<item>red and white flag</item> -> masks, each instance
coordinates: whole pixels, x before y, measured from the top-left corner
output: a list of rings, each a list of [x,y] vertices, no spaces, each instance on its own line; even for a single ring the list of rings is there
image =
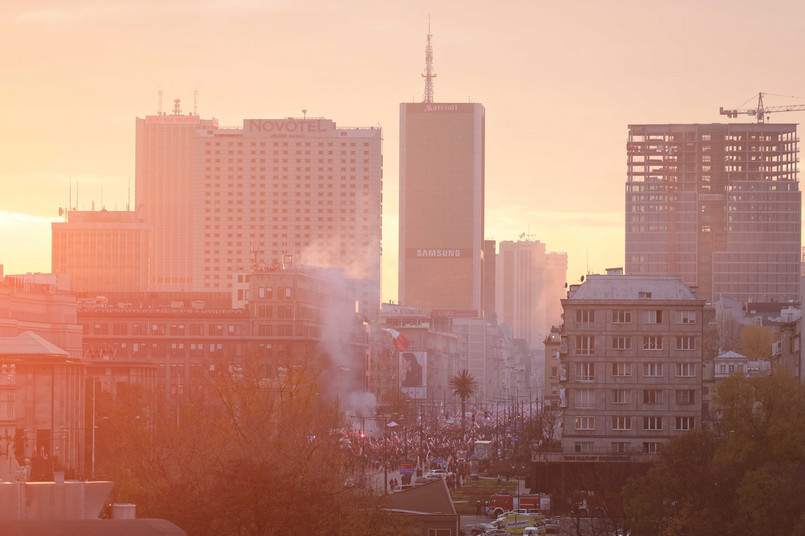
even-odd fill
[[[392,335],[394,342],[395,346],[398,351],[404,351],[408,349],[410,345],[411,341],[403,334],[393,329],[389,328],[384,328],[384,330]]]

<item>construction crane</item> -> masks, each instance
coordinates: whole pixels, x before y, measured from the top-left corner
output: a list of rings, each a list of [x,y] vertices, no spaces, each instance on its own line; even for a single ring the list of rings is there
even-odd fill
[[[769,95],[767,93],[758,92],[757,108],[751,108],[725,110],[722,106],[718,112],[731,118],[735,118],[741,115],[756,116],[758,123],[765,123],[768,115],[775,112],[805,111],[805,104],[773,106],[764,106],[763,99],[764,95]]]

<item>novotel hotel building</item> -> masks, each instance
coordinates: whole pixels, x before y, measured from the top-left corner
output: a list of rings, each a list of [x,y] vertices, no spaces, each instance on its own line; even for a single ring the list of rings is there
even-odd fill
[[[197,291],[230,291],[236,274],[254,268],[291,263],[342,268],[349,278],[366,281],[362,302],[379,310],[382,194],[381,128],[338,128],[333,120],[321,118],[289,118],[284,119],[244,119],[242,127],[220,127],[215,123],[198,124],[194,130],[189,166],[192,170],[191,184],[184,199],[173,199],[173,204],[191,206],[190,213],[173,213],[173,217],[189,218],[191,254],[190,272],[186,278]],[[164,202],[165,218],[171,219],[170,203]],[[183,163],[188,155],[183,151],[175,157]]]
[[[446,309],[476,310],[481,315],[482,301],[482,256],[484,221],[484,148],[485,110],[480,103],[401,103],[400,112],[400,219],[399,254],[399,294],[401,303],[421,308],[425,312]]]

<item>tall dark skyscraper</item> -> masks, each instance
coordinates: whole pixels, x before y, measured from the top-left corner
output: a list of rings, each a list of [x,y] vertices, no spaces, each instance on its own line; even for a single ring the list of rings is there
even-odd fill
[[[399,251],[399,296],[403,304],[422,308],[426,312],[441,309],[475,310],[480,317],[482,305],[482,257],[484,225],[484,154],[485,110],[480,103],[433,103],[432,60],[429,34],[426,52],[425,102],[400,104],[400,228]]]
[[[686,124],[630,125],[627,147],[628,172],[625,196],[626,219],[625,244],[627,274],[680,275],[685,284],[698,287],[699,298],[712,301],[721,296],[755,302],[799,300],[801,229],[801,198],[797,176],[798,146],[796,124]]]

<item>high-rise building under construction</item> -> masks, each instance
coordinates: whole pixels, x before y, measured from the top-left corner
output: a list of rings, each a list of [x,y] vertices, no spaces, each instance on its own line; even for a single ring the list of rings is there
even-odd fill
[[[801,226],[801,196],[797,180],[798,141],[795,124],[676,124],[630,125],[627,146],[627,177],[625,197],[625,264],[627,274],[681,275],[683,283],[698,289],[699,298],[712,301],[724,296],[747,302],[799,301]]]

